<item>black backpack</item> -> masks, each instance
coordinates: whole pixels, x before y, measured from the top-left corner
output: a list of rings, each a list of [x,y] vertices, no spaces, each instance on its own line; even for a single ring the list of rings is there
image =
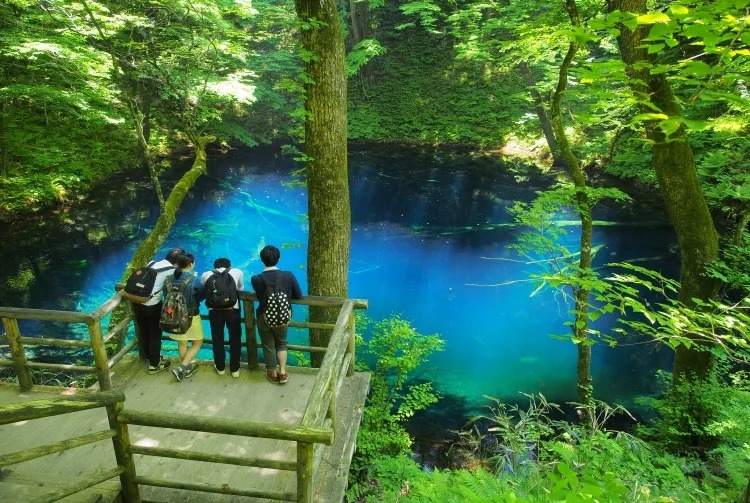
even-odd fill
[[[173,266],[169,266],[156,269],[150,267],[156,262],[152,261],[145,266],[134,271],[128,279],[123,289],[123,296],[131,302],[137,304],[142,304],[146,302],[156,295],[160,294],[160,291],[152,295],[156,279],[159,273],[173,268]]]
[[[195,278],[195,274],[187,274],[185,278],[176,283],[173,275],[166,278],[164,290],[165,294],[159,322],[160,330],[174,334],[185,334],[191,326],[193,316],[191,310],[193,290],[192,287],[186,296],[185,291],[187,287]]]
[[[266,309],[264,316],[267,325],[271,327],[280,327],[288,325],[291,319],[292,308],[287,293],[280,289],[278,283],[278,272],[277,274],[261,276],[266,284]]]
[[[231,308],[238,302],[238,294],[235,280],[229,273],[229,269],[225,269],[221,271],[214,269],[212,275],[205,281],[206,295],[206,306],[210,308]]]

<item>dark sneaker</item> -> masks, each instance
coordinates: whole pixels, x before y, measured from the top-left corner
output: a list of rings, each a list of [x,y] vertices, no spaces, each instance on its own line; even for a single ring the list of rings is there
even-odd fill
[[[289,377],[287,373],[281,373],[279,374],[278,375],[278,380],[279,384],[284,384],[288,381],[288,377]]]
[[[174,369],[173,368],[172,373],[177,380],[177,381],[181,381],[186,374],[186,372],[182,367],[178,367]]]
[[[199,369],[198,365],[194,364],[191,363],[185,370],[184,375],[185,378],[189,378]]]
[[[275,371],[267,371],[266,374],[267,378],[270,382],[274,384],[278,384],[279,380],[278,376]]]
[[[156,367],[152,366],[149,366],[148,370],[148,374],[154,374],[162,371],[170,367],[171,363],[170,361],[163,358],[162,357],[159,363]]]

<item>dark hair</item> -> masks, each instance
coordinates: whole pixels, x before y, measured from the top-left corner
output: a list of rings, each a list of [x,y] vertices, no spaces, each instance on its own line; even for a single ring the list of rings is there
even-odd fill
[[[260,258],[264,265],[268,267],[276,266],[280,258],[280,253],[279,249],[271,245],[267,245],[261,250],[260,254]]]
[[[214,267],[215,269],[224,268],[228,269],[231,268],[231,263],[229,259],[225,258],[217,258],[214,262]]]
[[[184,269],[190,267],[195,261],[194,255],[190,253],[184,252],[177,258],[175,265],[176,265],[175,278],[180,278]]]
[[[178,258],[182,255],[186,253],[184,249],[178,248],[173,248],[166,254],[165,259],[165,260],[169,261],[173,265],[177,263]]]

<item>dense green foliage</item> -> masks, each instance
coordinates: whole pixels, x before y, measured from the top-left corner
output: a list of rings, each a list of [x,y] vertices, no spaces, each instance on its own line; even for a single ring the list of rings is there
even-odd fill
[[[552,419],[549,415],[560,409],[541,397],[529,397],[528,408],[510,407],[497,401],[488,408],[488,414],[478,417],[460,434],[453,449],[471,453],[480,466],[472,469],[426,471],[404,455],[380,459],[370,473],[377,484],[372,486],[372,494],[359,500],[384,502],[397,501],[432,502],[623,502],[735,502],[744,489],[745,475],[748,466],[748,446],[737,450],[735,438],[725,437],[727,448],[712,450],[712,462],[706,465],[695,458],[679,458],[666,452],[657,444],[649,443],[630,434],[613,432],[603,428],[606,422],[624,411],[600,405],[590,411],[596,422],[593,430]],[[748,417],[734,417],[745,429],[748,425]],[[749,395],[745,390],[743,399],[746,407]]]
[[[352,464],[351,476],[353,480],[349,493],[354,497],[370,493],[369,483],[372,479],[372,471],[376,470],[382,460],[401,456],[411,452],[411,439],[404,426],[406,420],[417,411],[422,410],[437,402],[439,397],[429,382],[416,384],[408,383],[412,373],[421,365],[427,362],[431,354],[443,349],[444,342],[438,335],[420,335],[409,323],[397,316],[375,323],[367,342],[358,334],[358,345],[365,361],[372,362],[369,366],[360,362],[359,370],[372,372],[370,393],[357,440],[357,452]],[[369,320],[363,316],[358,316],[358,330],[366,333]]]

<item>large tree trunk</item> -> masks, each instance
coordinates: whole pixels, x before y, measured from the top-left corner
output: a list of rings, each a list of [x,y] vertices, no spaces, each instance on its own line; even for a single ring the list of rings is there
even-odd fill
[[[692,150],[686,139],[686,134],[683,125],[667,139],[656,121],[647,121],[645,125],[647,138],[653,142],[652,163],[669,216],[677,234],[681,255],[680,287],[679,300],[687,306],[695,306],[694,299],[707,300],[716,297],[719,285],[717,281],[702,275],[706,264],[718,257],[718,236],[698,181]],[[640,106],[644,112],[653,113],[656,109],[671,117],[681,116],[681,109],[663,72],[653,73],[649,71],[651,57],[641,45],[645,35],[646,26],[641,25],[634,31],[620,25],[618,41],[623,61],[627,66],[629,85],[637,96],[651,104]],[[712,361],[710,352],[701,349],[701,341],[696,341],[695,348],[690,348],[680,345],[676,350],[672,376],[676,383],[686,379],[705,379],[710,371]],[[639,14],[646,12],[646,0],[609,0],[609,9]]]
[[[348,297],[348,271],[350,250],[351,224],[347,164],[347,105],[344,42],[336,2],[332,0],[296,0],[297,15],[302,26],[301,33],[301,49],[309,55],[304,63],[306,100],[305,143],[309,229],[307,265],[309,295]],[[339,309],[310,307],[310,321],[334,323]],[[315,346],[327,346],[329,332],[311,329],[311,344]],[[314,353],[313,365],[319,365],[322,357]]]
[[[559,69],[558,80],[551,103],[551,126],[558,143],[560,153],[576,188],[576,207],[581,223],[580,251],[578,275],[580,280],[578,285],[574,286],[575,312],[573,331],[578,349],[577,374],[577,397],[580,404],[587,406],[593,404],[593,379],[591,373],[592,348],[588,341],[588,330],[589,324],[588,313],[590,291],[582,286],[591,272],[593,224],[590,204],[586,190],[586,178],[566,136],[562,120],[561,101],[567,86],[568,73],[578,48],[578,43],[570,42],[568,50]],[[568,12],[572,27],[580,25],[577,7],[574,0],[566,0],[565,8]],[[588,409],[584,407],[581,418],[584,425],[591,426],[592,418]]]
[[[166,241],[170,231],[176,220],[176,214],[181,204],[188,192],[194,185],[199,177],[206,172],[206,146],[216,139],[212,136],[198,138],[194,143],[195,159],[191,168],[183,174],[170,193],[151,233],[144,239],[136,250],[122,276],[122,282],[125,282],[130,275],[135,269],[144,265],[154,258],[156,253]],[[129,313],[130,307],[129,302],[122,302],[113,313],[109,325],[110,329],[115,326]],[[123,333],[114,342],[118,351],[123,346],[125,334]]]

